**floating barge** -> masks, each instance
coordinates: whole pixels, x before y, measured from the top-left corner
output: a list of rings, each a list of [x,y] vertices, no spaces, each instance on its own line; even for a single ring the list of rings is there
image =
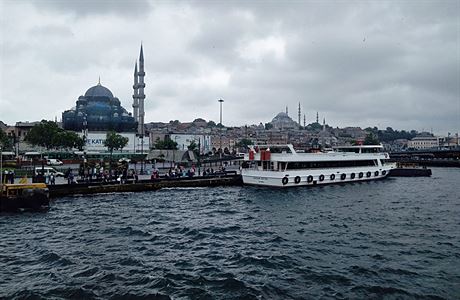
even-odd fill
[[[431,169],[425,167],[421,167],[417,164],[411,163],[397,163],[397,167],[391,170],[389,176],[396,177],[428,177],[432,175],[432,173]]]
[[[0,212],[9,212],[32,211],[43,211],[49,209],[49,190],[45,183],[34,183],[30,184],[3,184],[0,193]]]

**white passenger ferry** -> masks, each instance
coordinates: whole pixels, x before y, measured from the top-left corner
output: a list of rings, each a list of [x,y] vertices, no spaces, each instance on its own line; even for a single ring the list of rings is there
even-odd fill
[[[380,179],[385,178],[391,169],[395,168],[395,164],[386,163],[389,158],[388,153],[383,153],[383,145],[373,145],[337,147],[328,152],[308,153],[296,152],[291,144],[286,145],[268,145],[250,146],[249,153],[245,154],[243,167],[241,172],[244,184],[279,187],[308,186],[326,184],[351,182]]]

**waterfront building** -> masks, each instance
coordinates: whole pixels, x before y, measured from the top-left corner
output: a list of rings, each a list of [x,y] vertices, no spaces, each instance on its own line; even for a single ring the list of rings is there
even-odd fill
[[[143,153],[148,152],[151,146],[149,138],[142,139],[138,139],[135,132],[120,132],[119,134],[124,137],[128,138],[128,144],[123,149],[119,149],[123,152],[136,153],[140,153],[142,148]],[[89,151],[104,152],[108,152],[107,147],[104,146],[104,142],[106,138],[107,132],[81,132],[79,136],[84,136],[86,141],[85,150]],[[140,143],[144,143],[143,145]]]
[[[25,143],[25,138],[28,133],[32,127],[40,123],[41,122],[29,122],[17,122],[12,126],[7,126],[5,130],[6,135],[10,138],[17,155],[21,151],[31,151],[35,149],[33,146],[26,142]]]
[[[199,145],[200,148],[200,153],[204,154],[209,152],[212,151],[212,140],[214,141],[217,139],[211,139],[211,136],[207,135],[180,134],[170,134],[169,137],[171,140],[177,143],[177,149],[180,150],[188,150],[188,146],[193,142],[195,142],[197,149]]]
[[[213,150],[214,148],[217,152],[220,148],[220,145],[222,145],[222,148],[225,152],[225,148],[226,149],[231,152],[231,151],[235,150],[235,148],[236,144],[239,140],[228,135],[224,133],[222,137],[218,134],[214,134],[211,138],[211,145]]]
[[[411,140],[408,141],[407,147],[410,149],[420,150],[429,149],[436,149],[440,147],[439,137],[431,136],[418,136],[420,137],[415,137]]]

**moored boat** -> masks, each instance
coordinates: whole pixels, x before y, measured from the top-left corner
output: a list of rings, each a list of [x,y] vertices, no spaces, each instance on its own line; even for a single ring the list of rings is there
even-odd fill
[[[37,211],[46,210],[49,206],[49,192],[46,184],[42,183],[33,183],[31,184],[4,184],[1,186],[0,201],[0,212],[14,212],[26,210]]]
[[[397,162],[396,164],[396,168],[392,169],[390,173],[390,176],[397,177],[428,177],[432,175],[432,173],[431,169],[425,167],[424,165],[423,167],[417,164],[413,163],[409,163]]]
[[[389,158],[388,153],[383,152],[383,145],[369,145],[336,147],[327,152],[307,153],[296,152],[291,144],[285,145],[265,145],[251,146],[244,159],[245,162],[241,172],[244,184],[278,187],[309,186],[327,184],[351,182],[382,179],[387,177],[391,169],[395,168],[395,164],[386,162]]]

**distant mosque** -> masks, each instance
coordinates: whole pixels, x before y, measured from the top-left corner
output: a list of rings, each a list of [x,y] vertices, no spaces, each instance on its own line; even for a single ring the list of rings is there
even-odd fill
[[[288,114],[288,109],[286,106],[286,112],[281,112],[276,115],[272,120],[270,123],[272,124],[273,128],[278,129],[298,129],[300,125],[291,118]]]
[[[124,108],[122,107],[119,99],[113,96],[112,92],[107,88],[101,85],[100,78],[98,84],[88,89],[84,95],[79,97],[76,102],[76,106],[63,112],[62,116],[63,128],[67,130],[78,131],[103,132],[112,130],[118,132],[131,132],[144,135],[144,101],[145,97],[144,90],[145,86],[144,79],[145,74],[144,69],[144,62],[142,44],[141,46],[139,61],[139,72],[137,69],[137,63],[136,61],[134,76],[134,87],[133,104],[134,116]]]
[[[298,115],[297,113],[298,120],[297,122],[295,121],[289,116],[288,112],[288,108],[286,105],[286,110],[287,111],[278,113],[272,120],[270,123],[273,127],[273,128],[282,130],[285,129],[298,129],[305,128],[307,127],[306,120],[306,116],[307,115],[303,114],[303,125],[302,127],[301,120],[302,115],[301,110],[301,106],[299,101],[298,110]],[[319,124],[319,114],[317,111],[316,118],[316,123]],[[323,121],[323,131],[325,128],[325,118]]]

